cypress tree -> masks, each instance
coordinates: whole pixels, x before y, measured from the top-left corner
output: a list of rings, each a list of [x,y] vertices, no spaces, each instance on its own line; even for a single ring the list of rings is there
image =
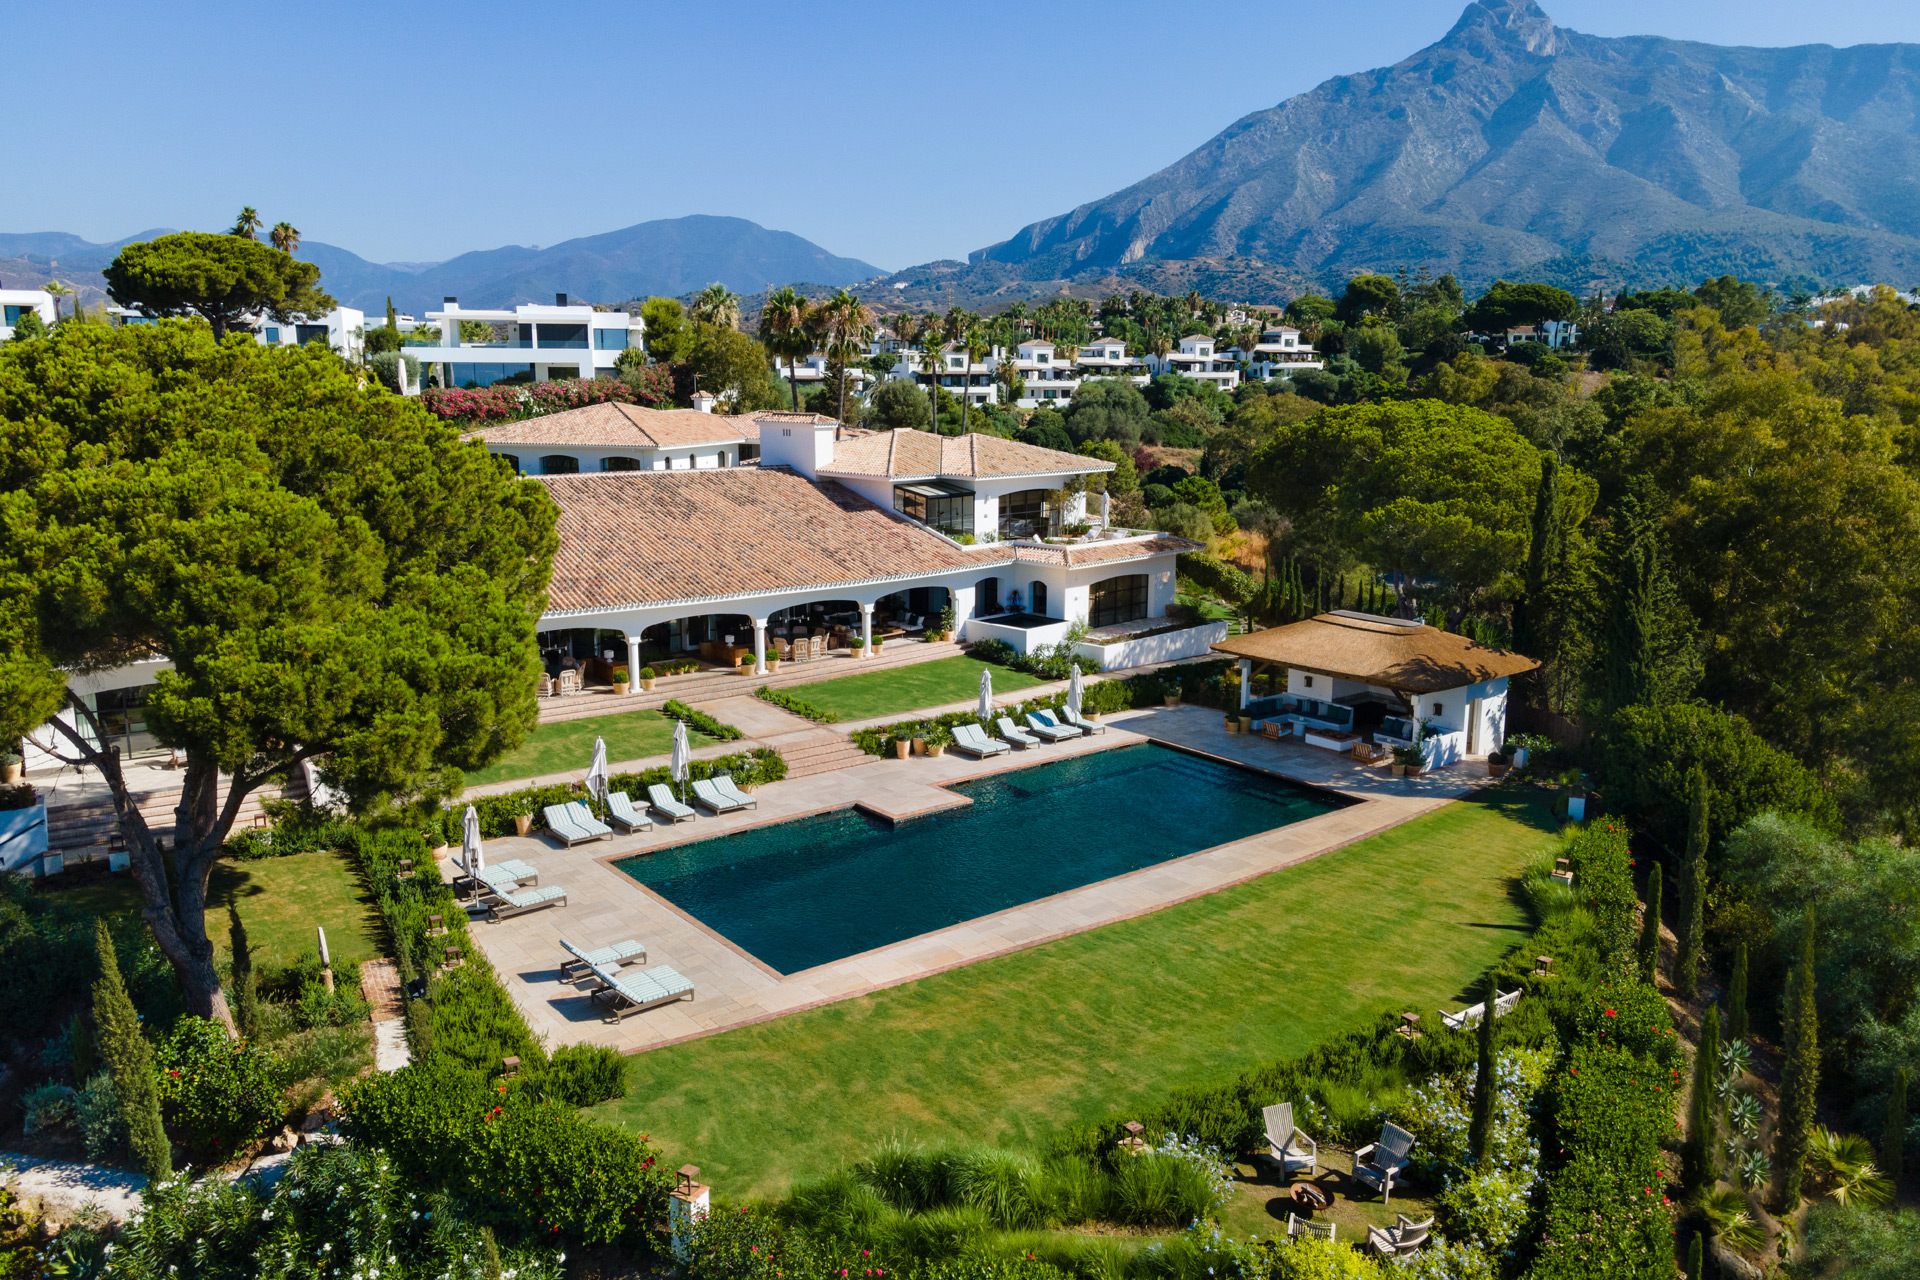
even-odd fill
[[[1743,941],[1737,944],[1728,991],[1727,1037],[1730,1043],[1744,1040],[1748,1034],[1749,1024],[1747,1005],[1748,961],[1748,945]]]
[[[81,1012],[76,1011],[71,1018],[68,1035],[71,1054],[71,1067],[76,1087],[83,1087],[97,1067],[92,1034]]]
[[[1704,1232],[1696,1230],[1693,1235],[1689,1247],[1687,1271],[1688,1280],[1703,1280],[1704,1272]]]
[[[1677,994],[1684,1000],[1694,997],[1697,984],[1704,925],[1704,902],[1707,894],[1708,788],[1704,772],[1697,764],[1688,774],[1689,812],[1686,858],[1681,871],[1678,920],[1678,946],[1673,982]]]
[[[1719,1052],[1720,1028],[1717,1006],[1709,1006],[1703,1019],[1700,1037],[1695,1056],[1689,1103],[1689,1131],[1683,1151],[1683,1181],[1690,1192],[1712,1185],[1714,1180],[1713,1163],[1714,1137],[1714,1075]]]
[[[1478,1028],[1478,1059],[1469,1137],[1470,1155],[1476,1167],[1485,1165],[1489,1157],[1492,1135],[1495,1098],[1495,1004],[1498,997],[1496,975],[1489,973],[1486,980],[1483,1012]]]
[[[1603,698],[1608,712],[1632,705],[1649,704],[1654,700],[1653,649],[1661,568],[1654,536],[1637,500],[1630,496],[1622,502],[1621,519],[1622,532],[1614,560],[1611,598],[1603,640]]]
[[[137,1014],[124,985],[110,936],[103,921],[95,922],[100,975],[95,984],[93,1002],[94,1019],[99,1031],[99,1050],[112,1076],[129,1130],[129,1145],[135,1166],[153,1182],[170,1176],[170,1148],[165,1134],[153,1071],[152,1051],[141,1030]]]
[[[397,329],[397,318],[390,294],[386,300],[386,308],[385,312],[386,322],[386,327],[390,329]]]
[[[1639,953],[1641,981],[1654,986],[1657,978],[1662,897],[1662,875],[1657,862],[1649,873],[1647,895]]]
[[[251,965],[251,949],[244,923],[234,904],[230,903],[230,948],[232,955],[232,977],[234,992],[233,1012],[239,1034],[248,1041],[257,1040],[259,1013],[257,994],[257,978]]]
[[[1904,1139],[1908,1123],[1906,1100],[1908,1069],[1902,1068],[1897,1071],[1889,1095],[1886,1122],[1879,1151],[1881,1172],[1897,1185],[1903,1173]]]
[[[1791,1212],[1799,1206],[1815,1108],[1819,1069],[1818,1030],[1813,963],[1813,922],[1809,917],[1805,930],[1801,956],[1789,980],[1782,1021],[1784,1054],[1781,1077],[1778,1125],[1775,1138],[1774,1165],[1781,1182],[1781,1212]]]
[[[1541,659],[1541,622],[1545,611],[1549,571],[1559,559],[1560,543],[1564,535],[1559,512],[1558,457],[1552,450],[1541,450],[1541,474],[1531,526],[1528,556],[1524,579],[1524,593],[1513,610],[1513,642],[1516,652]]]

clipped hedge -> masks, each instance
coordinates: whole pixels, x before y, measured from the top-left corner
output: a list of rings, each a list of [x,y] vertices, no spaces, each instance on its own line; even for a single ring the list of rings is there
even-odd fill
[[[1177,574],[1190,579],[1196,586],[1212,592],[1228,603],[1238,605],[1252,599],[1259,589],[1259,584],[1248,574],[1237,567],[1199,552],[1180,554],[1177,559]]]
[[[532,817],[532,831],[545,830],[544,807],[587,799],[583,782],[530,787],[515,791],[479,797],[472,799],[484,837],[497,837],[516,834],[515,817],[522,814]],[[763,747],[708,760],[692,759],[689,768],[690,778],[697,780],[728,772],[743,789],[783,779],[788,771],[786,763],[776,750]],[[670,767],[662,765],[635,773],[615,773],[609,778],[609,790],[642,796],[649,785],[672,783]]]
[[[841,718],[838,714],[818,707],[795,695],[763,685],[755,690],[755,696],[804,718],[820,723],[835,723]]]
[[[662,708],[662,713],[667,717],[686,723],[689,727],[719,741],[737,741],[744,735],[738,728],[723,723],[711,716],[677,700],[669,699]]]

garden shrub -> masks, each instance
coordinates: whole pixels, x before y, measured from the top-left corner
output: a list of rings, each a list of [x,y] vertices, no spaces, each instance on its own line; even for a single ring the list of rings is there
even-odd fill
[[[711,716],[677,700],[669,699],[662,708],[662,713],[669,718],[686,723],[689,727],[717,740],[732,741],[740,739],[743,735],[738,728],[721,722]]]
[[[159,1094],[170,1135],[198,1159],[223,1163],[263,1134],[282,1113],[273,1057],[258,1047],[233,1038],[218,1021],[190,1016],[181,1018],[170,1035],[159,1046],[155,1056]]]
[[[1238,605],[1252,599],[1259,589],[1259,585],[1249,574],[1235,566],[1198,552],[1190,552],[1177,556],[1177,571],[1180,576],[1190,579],[1196,586],[1215,595],[1228,604]]]
[[[89,1160],[97,1162],[117,1160],[125,1153],[128,1134],[127,1123],[109,1072],[99,1071],[94,1073],[76,1093],[74,1101],[75,1119]]]
[[[973,642],[967,649],[968,656],[996,665],[1027,673],[1045,680],[1064,680],[1070,677],[1072,667],[1078,666],[1084,675],[1097,674],[1101,666],[1096,660],[1075,653],[1074,645],[1087,639],[1085,624],[1075,624],[1058,645],[1037,645],[1027,654],[1020,654],[1007,642],[995,639]]]
[[[75,1090],[54,1081],[46,1081],[24,1091],[17,1101],[22,1114],[22,1130],[27,1136],[72,1128],[75,1122]]]
[[[623,1056],[618,1051],[606,1046],[577,1043],[556,1049],[550,1057],[547,1070],[538,1077],[538,1087],[546,1097],[577,1107],[585,1107],[626,1096],[627,1088]]]
[[[761,699],[810,720],[820,723],[835,723],[841,718],[838,714],[818,707],[795,695],[783,690],[776,690],[764,685],[756,689],[755,694]]]
[[[1568,844],[1568,857],[1574,876],[1575,887],[1594,919],[1602,954],[1609,958],[1630,956],[1636,941],[1635,910],[1638,904],[1632,873],[1634,861],[1628,847],[1628,834],[1621,822],[1599,818],[1587,826]]]

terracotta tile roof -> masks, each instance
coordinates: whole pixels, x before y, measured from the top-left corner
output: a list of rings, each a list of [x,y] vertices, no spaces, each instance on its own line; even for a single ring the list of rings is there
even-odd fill
[[[929,476],[985,478],[1070,472],[1090,473],[1112,470],[1112,463],[979,433],[949,438],[914,429],[876,433],[864,439],[840,442],[831,463],[820,470],[826,475],[886,477]]]
[[[658,410],[629,404],[607,403],[591,405],[512,423],[486,427],[467,433],[467,438],[500,445],[559,446],[650,449],[742,440],[734,418],[687,409]]]
[[[540,477],[560,506],[560,549],[554,560],[548,612],[558,614],[680,600],[708,600],[764,591],[868,582],[975,566],[979,561],[944,538],[875,505],[835,482],[814,483],[784,468],[747,467],[703,471],[629,472]]]
[[[1467,638],[1423,624],[1411,625],[1348,611],[1334,611],[1299,622],[1235,637],[1211,646],[1215,651],[1411,693],[1439,692],[1529,671],[1540,665],[1535,660],[1482,645]]]

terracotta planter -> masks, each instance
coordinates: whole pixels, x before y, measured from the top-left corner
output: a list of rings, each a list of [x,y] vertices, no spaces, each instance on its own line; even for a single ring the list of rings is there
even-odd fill
[[[1225,716],[1224,726],[1227,733],[1232,734],[1236,734],[1240,732],[1240,726],[1238,718],[1233,716]]]
[[[904,760],[908,758],[912,743],[902,740],[895,743],[897,759]]]
[[[514,823],[517,834],[521,836],[530,834],[532,819],[531,815],[522,814],[514,816]]]
[[[612,686],[615,696],[626,696],[630,687],[629,682],[619,681],[614,681]]]
[[[1488,770],[1489,776],[1496,778],[1505,776],[1511,766],[1488,761]]]
[[[645,691],[651,692],[656,682],[654,678],[643,678],[640,682],[641,688]]]
[[[927,747],[926,752],[929,757],[934,758],[938,758],[943,756],[946,747],[942,744]]]
[[[782,659],[776,657],[772,657],[767,659],[766,663],[769,674],[773,674],[778,672]]]
[[[1239,718],[1239,732],[1246,734],[1252,734],[1252,717],[1242,714]]]
[[[1401,777],[1406,775],[1407,766],[1397,763],[1390,764],[1390,769],[1392,776]]]
[[[1181,706],[1181,696],[1177,695],[1165,695],[1164,700],[1165,706],[1169,708],[1175,708]]]
[[[448,860],[451,856],[451,850],[449,845],[443,843],[432,850],[431,855],[436,862],[440,862]]]
[[[0,768],[0,778],[3,778],[5,784],[10,785],[17,784],[20,780],[23,766],[19,764],[8,764]]]
[[[928,752],[928,748],[924,738],[918,737],[912,738],[912,754],[925,756]]]

